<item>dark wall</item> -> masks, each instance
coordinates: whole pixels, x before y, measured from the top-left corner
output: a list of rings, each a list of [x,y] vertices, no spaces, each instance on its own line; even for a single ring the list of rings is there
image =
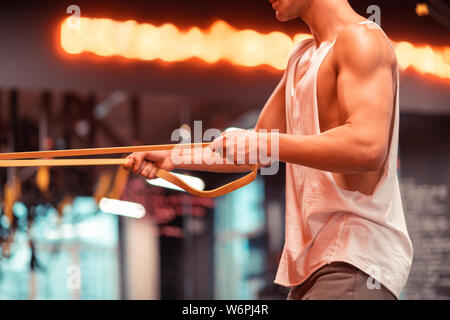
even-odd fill
[[[450,116],[403,115],[401,119],[400,134],[401,188],[407,224],[414,250],[414,257],[411,272],[405,292],[407,299],[450,299],[450,293],[450,175]]]
[[[163,235],[159,239],[160,244],[161,264],[161,299],[214,299],[214,256],[213,249],[214,239],[213,210],[209,210],[207,214],[201,218],[190,217],[189,206],[186,206],[184,215],[176,219],[169,224],[172,226],[177,226],[183,230],[183,236],[180,238]]]

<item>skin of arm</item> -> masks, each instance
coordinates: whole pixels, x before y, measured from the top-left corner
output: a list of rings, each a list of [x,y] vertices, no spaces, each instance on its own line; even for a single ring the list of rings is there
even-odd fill
[[[286,86],[286,73],[285,73],[264,107],[259,116],[257,123],[255,127],[255,132],[263,129],[267,130],[278,129],[280,133],[286,133],[286,114],[285,110],[286,102],[285,98]]]

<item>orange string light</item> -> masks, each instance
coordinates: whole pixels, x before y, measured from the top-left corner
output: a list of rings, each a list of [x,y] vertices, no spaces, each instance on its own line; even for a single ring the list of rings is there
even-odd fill
[[[79,54],[83,52],[89,52],[101,56],[121,56],[129,59],[146,60],[159,60],[167,62],[185,61],[194,57],[211,64],[223,60],[237,66],[252,67],[267,65],[277,70],[285,69],[288,57],[295,44],[304,39],[311,38],[310,34],[297,34],[293,38],[281,32],[273,32],[265,34],[250,29],[238,30],[222,20],[215,21],[208,30],[204,30],[194,27],[182,32],[174,24],[167,24],[156,26],[146,23],[138,23],[133,20],[122,22],[109,19],[79,18],[69,17],[62,22],[60,43],[63,50],[70,54]],[[450,79],[450,47],[436,48],[429,46],[417,46],[408,42],[393,43],[402,70],[412,68],[421,73],[429,74],[446,79]],[[73,23],[72,19],[80,19],[78,23]]]

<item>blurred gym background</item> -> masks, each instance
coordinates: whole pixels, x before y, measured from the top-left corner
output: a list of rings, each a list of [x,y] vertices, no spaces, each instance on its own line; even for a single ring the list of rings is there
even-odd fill
[[[5,152],[170,143],[171,132],[180,127],[193,127],[194,121],[202,121],[203,129],[252,128],[259,112],[280,79],[292,45],[306,36],[309,30],[299,21],[284,23],[277,22],[269,2],[260,0],[136,1],[78,1],[3,1],[0,11],[0,151]],[[284,167],[277,175],[260,177],[247,187],[217,199],[202,199],[166,187],[153,185],[116,167],[95,167],[0,169],[0,299],[286,299],[287,289],[274,285],[273,281],[284,241]],[[450,6],[443,0],[414,1],[350,0],[351,5],[362,15],[370,17],[379,9],[381,25],[395,45],[401,71],[401,119],[399,172],[408,226],[415,250],[413,266],[402,299],[450,299],[450,142]],[[235,175],[191,172],[209,190],[234,179]],[[81,13],[81,27],[77,28],[76,16]]]

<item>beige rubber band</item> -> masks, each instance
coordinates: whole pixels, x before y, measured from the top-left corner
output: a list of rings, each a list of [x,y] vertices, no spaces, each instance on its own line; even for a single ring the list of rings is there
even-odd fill
[[[20,159],[43,158],[70,157],[73,156],[84,156],[108,154],[115,154],[148,151],[158,151],[171,150],[175,148],[204,148],[210,145],[210,143],[194,143],[192,144],[176,144],[158,145],[136,146],[119,147],[101,148],[75,149],[40,151],[24,152],[0,153],[0,160]]]
[[[0,160],[0,167],[30,167],[53,166],[84,166],[107,165],[124,165],[127,161],[127,159],[121,159],[116,159],[50,159],[16,160]]]
[[[171,150],[176,147],[187,148],[206,148],[210,143],[202,143],[200,144],[180,144],[164,145],[138,146],[107,148],[77,149],[42,151],[7,153],[0,154],[0,167],[28,167],[51,166],[81,166],[104,165],[124,165],[129,160],[125,159],[37,159],[35,158],[61,157],[91,155],[112,154],[147,151],[156,151]],[[157,170],[156,176],[174,184],[187,192],[196,196],[208,198],[217,197],[221,196],[236,190],[250,183],[256,179],[258,167],[257,165],[250,165],[249,171],[252,170],[249,174],[225,185],[215,189],[204,191],[196,189],[192,187],[174,175],[162,169]]]

